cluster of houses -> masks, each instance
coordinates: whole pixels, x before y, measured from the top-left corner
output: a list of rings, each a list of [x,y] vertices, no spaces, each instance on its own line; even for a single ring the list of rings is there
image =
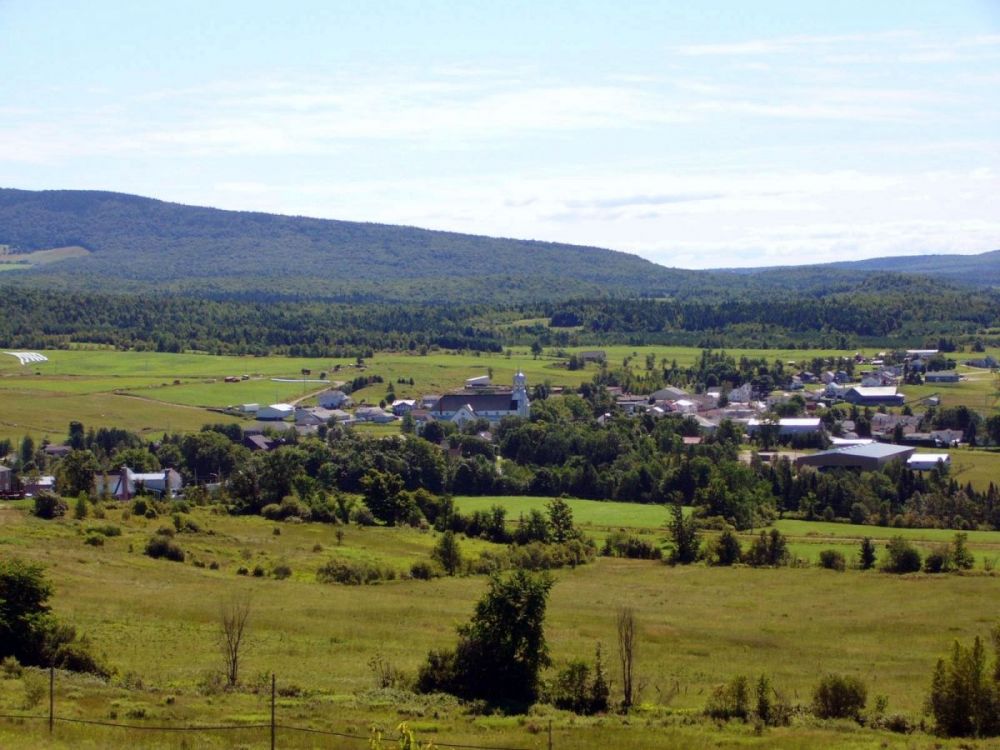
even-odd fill
[[[256,420],[244,429],[244,444],[252,450],[271,450],[282,444],[280,440],[268,437],[268,433],[281,432],[294,429],[300,435],[315,434],[320,426],[334,424],[352,425],[364,423],[385,424],[398,421],[409,415],[418,430],[431,421],[447,421],[460,425],[480,419],[495,423],[507,416],[530,417],[530,405],[526,377],[523,372],[516,372],[511,387],[495,387],[487,374],[466,379],[464,389],[446,394],[427,394],[418,399],[397,399],[384,407],[363,404],[356,406],[349,395],[338,389],[331,389],[319,395],[316,406],[295,406],[285,403],[277,403],[264,406],[257,404],[243,404],[236,408],[239,413],[253,416]]]

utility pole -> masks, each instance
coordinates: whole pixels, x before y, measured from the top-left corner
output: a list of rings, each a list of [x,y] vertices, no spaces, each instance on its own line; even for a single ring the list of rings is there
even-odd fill
[[[48,723],[50,735],[54,732],[54,675],[55,677],[54,663],[50,667],[49,704],[49,714]]]
[[[275,718],[275,708],[276,678],[274,673],[272,673],[271,690],[271,711],[270,734],[270,746],[271,750],[275,750],[276,729]]]

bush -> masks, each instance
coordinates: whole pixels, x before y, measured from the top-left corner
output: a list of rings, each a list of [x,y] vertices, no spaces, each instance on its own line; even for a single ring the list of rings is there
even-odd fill
[[[831,549],[826,550],[822,550],[819,555],[819,563],[821,567],[832,570],[843,571],[846,569],[846,559],[842,552]]]
[[[81,521],[87,517],[89,510],[89,501],[86,493],[80,493],[74,505],[74,518]]]
[[[946,546],[939,546],[934,549],[924,557],[923,568],[924,572],[934,574],[948,572],[952,570],[952,561],[950,548]]]
[[[155,531],[156,535],[172,538],[175,536],[175,531],[174,527],[165,525],[160,527]]]
[[[755,539],[745,557],[747,564],[756,567],[763,567],[770,566],[774,567],[786,565],[790,562],[790,555],[787,545],[787,540],[777,529],[773,529],[769,532],[761,531],[759,537]]]
[[[105,541],[105,537],[101,535],[97,534],[89,534],[84,538],[84,543],[87,545],[101,547],[99,546],[104,546]]]
[[[145,554],[155,559],[162,558],[173,561],[180,562],[184,562],[185,558],[185,552],[169,537],[161,535],[155,535],[148,540],[145,549]]]
[[[359,526],[375,526],[377,522],[376,518],[367,507],[358,507],[351,511],[352,520]]]
[[[269,504],[264,506],[261,511],[261,515],[270,520],[283,520],[294,517],[304,520],[308,520],[311,516],[311,511],[309,507],[295,498],[289,496],[282,499],[280,504]]]
[[[640,538],[623,530],[618,530],[606,537],[601,555],[622,558],[637,559],[658,560],[662,558],[662,550],[652,542]]]
[[[0,663],[0,671],[2,671],[4,679],[16,679],[21,677],[23,673],[23,668],[15,656],[6,656]]]
[[[410,576],[415,579],[420,580],[429,580],[440,576],[440,570],[430,562],[426,561],[418,561],[413,563],[410,569]]]
[[[921,557],[916,548],[902,537],[896,536],[891,539],[887,546],[887,556],[882,566],[883,571],[899,574],[917,572],[921,569]]]
[[[289,578],[292,574],[292,570],[288,564],[280,563],[273,567],[272,571],[272,575],[275,579],[282,580]]]
[[[263,566],[258,564],[259,565],[255,565],[252,571],[252,576],[260,578],[265,576],[266,572]]]
[[[88,534],[99,534],[106,537],[114,537],[121,536],[122,531],[120,527],[108,524],[107,525],[87,527],[85,531]]]
[[[734,530],[728,528],[723,530],[710,546],[709,557],[712,564],[722,566],[730,566],[740,562],[743,552],[739,539]]]
[[[37,494],[34,499],[34,507],[33,512],[36,517],[48,520],[64,516],[68,509],[67,503],[60,497],[50,492],[42,491]]]
[[[738,675],[728,683],[715,687],[706,705],[705,712],[710,717],[723,720],[738,719],[745,721],[749,719],[750,713],[750,693],[749,680],[744,675]]]
[[[573,660],[561,670],[547,690],[547,699],[554,707],[583,715],[590,715],[607,712],[609,705],[610,690],[604,672],[600,649],[598,645],[594,669],[584,660]]]
[[[358,585],[373,584],[385,580],[395,580],[396,574],[394,570],[386,566],[381,566],[365,561],[350,561],[335,559],[327,562],[317,570],[317,580],[322,583],[337,583],[349,585]]]
[[[237,569],[236,574],[241,576],[245,576],[249,575],[249,569],[243,566],[241,566]]]
[[[813,712],[818,718],[829,719],[846,718],[859,719],[867,701],[867,688],[858,677],[829,674],[822,678],[813,693]]]

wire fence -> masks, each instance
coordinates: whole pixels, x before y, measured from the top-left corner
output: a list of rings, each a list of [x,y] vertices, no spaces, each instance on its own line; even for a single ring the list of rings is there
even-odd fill
[[[217,733],[253,731],[264,734],[269,738],[271,750],[281,747],[280,733],[296,733],[349,741],[353,743],[365,743],[372,747],[373,735],[366,735],[280,723],[277,719],[275,678],[272,674],[270,705],[270,721],[266,723],[218,724],[130,723],[99,719],[74,718],[57,715],[55,711],[55,670],[50,668],[49,691],[49,712],[45,714],[13,713],[0,713],[0,720],[15,722],[47,722],[49,734],[54,734],[57,724],[81,725],[142,732],[181,733]],[[433,740],[422,740],[413,748],[424,747],[426,743],[435,748],[446,748],[452,750],[538,750],[538,748],[468,744]],[[393,746],[405,739],[405,735],[380,733],[382,743],[387,747]],[[553,750],[554,746],[551,721],[549,722],[544,747]]]

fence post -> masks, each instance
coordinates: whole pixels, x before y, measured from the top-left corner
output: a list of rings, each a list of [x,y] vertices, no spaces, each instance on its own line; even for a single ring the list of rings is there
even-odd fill
[[[275,720],[275,703],[276,681],[275,673],[272,673],[271,690],[271,711],[270,734],[270,744],[271,750],[275,750],[275,738],[276,729]]]
[[[548,750],[553,750],[552,722],[551,718],[548,722],[548,739],[547,744]]]
[[[49,728],[49,733],[52,734],[54,729],[54,664],[50,664],[50,674],[49,697],[49,718],[48,722]]]

